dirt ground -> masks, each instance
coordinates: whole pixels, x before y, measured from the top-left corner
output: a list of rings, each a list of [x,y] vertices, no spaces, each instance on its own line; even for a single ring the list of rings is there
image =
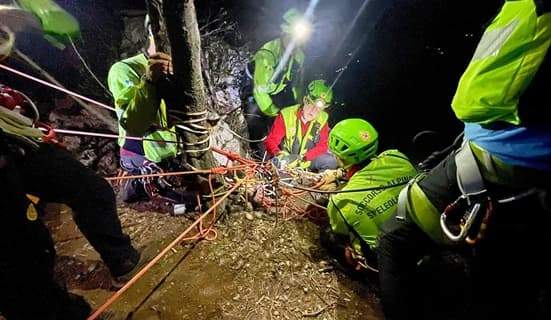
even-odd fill
[[[212,241],[202,241],[196,244],[188,243],[171,252],[164,258],[110,308],[112,313],[119,316],[131,313],[133,319],[335,319],[383,319],[382,314],[376,294],[376,286],[371,286],[367,279],[353,280],[342,272],[340,267],[333,263],[319,244],[319,226],[304,220],[285,221],[275,216],[261,212],[247,213],[241,212],[228,215],[217,225],[217,238]],[[58,255],[56,274],[59,281],[65,283],[72,292],[83,295],[95,309],[111,296],[109,274],[96,253],[82,236],[72,221],[69,210],[61,208],[60,212],[47,215],[47,223],[52,231]],[[192,222],[191,218],[176,217],[154,212],[140,212],[128,207],[121,207],[119,212],[123,227],[139,248],[145,246],[159,250],[174,239]]]

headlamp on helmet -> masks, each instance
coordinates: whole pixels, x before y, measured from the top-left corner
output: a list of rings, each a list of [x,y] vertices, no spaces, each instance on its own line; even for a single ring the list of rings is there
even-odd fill
[[[311,34],[312,30],[312,26],[310,22],[304,16],[304,15],[294,8],[292,8],[285,13],[283,17],[284,22],[281,24],[281,28],[282,32],[291,36],[296,42],[302,43],[308,40]]]
[[[328,86],[326,84],[324,80],[314,80],[308,85],[307,92],[307,97],[310,102],[319,108],[326,108],[332,103],[333,97],[333,90]]]
[[[323,99],[319,99],[315,101],[314,104],[317,108],[321,109],[325,109],[327,106],[327,105]]]
[[[312,32],[312,26],[310,22],[305,19],[298,19],[292,26],[292,35],[293,39],[300,43],[304,43],[305,42],[309,39]]]

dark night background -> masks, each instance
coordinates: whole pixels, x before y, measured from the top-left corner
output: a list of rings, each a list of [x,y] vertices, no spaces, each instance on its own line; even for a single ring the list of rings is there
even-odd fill
[[[382,148],[396,147],[415,157],[410,139],[421,130],[433,130],[441,133],[442,142],[450,142],[461,131],[462,125],[453,115],[450,105],[458,80],[469,61],[484,28],[497,12],[503,1],[497,0],[474,1],[424,0],[367,0],[367,5],[348,37],[342,42],[344,35],[366,0],[321,0],[315,14],[315,33],[307,48],[307,63],[310,79],[321,77],[332,83],[337,75],[336,71],[351,61],[335,88],[337,103],[329,110],[333,124],[348,117],[362,117],[373,123],[379,131]],[[251,41],[253,48],[276,36],[281,17],[287,8],[294,6],[304,9],[308,1],[287,0],[281,1],[235,0],[226,2],[239,22],[246,39]]]
[[[337,102],[330,110],[332,124],[347,117],[362,117],[372,122],[379,129],[382,148],[395,147],[414,156],[411,140],[416,133],[423,130],[433,130],[441,133],[438,137],[448,143],[461,129],[461,124],[453,115],[450,105],[459,77],[469,61],[483,29],[497,11],[502,1],[496,0],[470,0],[460,1],[438,0],[368,0],[367,5],[348,37],[344,40],[344,35],[365,0],[321,0],[315,14],[315,32],[306,49],[309,80],[321,76],[331,83],[346,64],[350,63],[335,86]],[[216,12],[223,6],[238,23],[242,37],[227,36],[237,42],[247,43],[252,51],[279,35],[279,26],[283,13],[293,6],[304,9],[308,0],[202,0],[196,2],[200,16],[205,17]],[[64,0],[58,2],[72,12],[81,11],[77,16],[84,31],[104,25],[115,25],[120,22],[113,18],[120,9],[145,9],[143,1],[131,0]],[[26,52],[30,52],[48,70],[57,70],[59,78],[71,88],[71,71],[79,67],[78,62],[72,64],[72,69],[67,67],[67,59],[56,53],[54,49],[39,41],[21,39],[19,46]],[[93,45],[97,42],[103,42],[113,46],[120,42],[120,36],[98,29],[93,34],[93,38],[84,39],[83,45]],[[101,80],[106,78],[108,66],[91,64]],[[0,79],[17,87],[19,81],[10,76],[0,75]]]

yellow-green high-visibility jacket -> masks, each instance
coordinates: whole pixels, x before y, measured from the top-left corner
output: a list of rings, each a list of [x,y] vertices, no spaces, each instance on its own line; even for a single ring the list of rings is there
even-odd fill
[[[68,40],[80,37],[80,29],[78,21],[70,14],[52,0],[18,0],[19,5],[24,9],[29,11],[37,17],[42,27],[46,39],[53,45],[59,48],[63,49]]]
[[[525,182],[529,179],[532,187],[538,179],[545,179],[544,170],[535,178],[530,179],[536,171],[524,164],[535,164],[544,157],[549,145],[549,127],[542,126],[532,131],[526,120],[522,118],[523,112],[519,108],[519,102],[526,90],[532,83],[545,60],[551,43],[551,13],[548,6],[545,11],[533,0],[507,0],[486,30],[466,70],[462,76],[452,103],[453,110],[458,118],[465,123],[465,136],[478,163],[481,173],[485,180],[502,185],[513,185],[521,188],[520,182]],[[418,183],[425,175],[420,175],[408,190],[407,213],[418,226],[435,241],[442,244],[450,243],[449,239],[444,235],[440,225],[441,212],[432,203]],[[523,153],[521,157],[516,154],[532,145],[536,145],[538,149],[530,153],[539,158],[530,162]],[[551,103],[543,99],[534,105],[525,105],[531,108],[547,109]],[[493,125],[498,122],[506,123],[493,129]],[[518,164],[520,158],[524,165]]]
[[[285,136],[280,147],[281,150],[289,154],[299,155],[301,159],[305,156],[306,152],[314,147],[317,143],[316,139],[319,134],[321,129],[325,126],[328,120],[328,114],[324,111],[320,112],[316,119],[310,121],[306,132],[303,136],[301,120],[298,117],[299,110],[301,106],[299,104],[294,106],[288,107],[281,110],[281,114],[285,125]]]
[[[416,175],[417,171],[406,156],[397,150],[388,150],[375,157],[369,164],[353,175],[343,190],[353,190],[383,187],[377,190],[334,194],[330,199],[327,210],[333,232],[344,235],[349,235],[351,245],[358,254],[362,255],[362,248],[374,250],[377,244],[377,238],[381,225],[395,212],[398,200],[398,195],[408,181]]]
[[[281,39],[275,39],[262,46],[253,57],[255,65],[253,80],[254,84],[253,93],[254,98],[260,109],[265,115],[272,116],[276,116],[281,108],[286,105],[276,105],[274,98],[285,90],[288,85],[292,85],[292,88],[295,102],[299,98],[300,84],[300,77],[295,70],[302,69],[304,61],[304,53],[300,50],[295,50],[289,61],[282,71],[277,79],[272,79],[277,68],[284,54],[285,49]]]
[[[544,60],[548,49],[551,43],[551,13],[538,14],[538,9],[534,0],[508,0],[504,5],[484,34],[470,63],[463,75],[452,103],[453,110],[458,118],[464,122],[486,124],[501,121],[516,125],[521,124],[518,107],[520,97],[528,86]]]
[[[116,63],[111,67],[108,76],[108,86],[114,97],[117,115],[119,122],[119,145],[123,147],[126,135],[142,137],[153,140],[168,141],[176,141],[176,135],[173,128],[167,128],[167,116],[165,103],[158,97],[155,86],[143,79],[148,63],[145,55],[140,54]],[[149,161],[158,162],[177,155],[177,144],[169,143],[145,140],[143,144],[145,156]]]

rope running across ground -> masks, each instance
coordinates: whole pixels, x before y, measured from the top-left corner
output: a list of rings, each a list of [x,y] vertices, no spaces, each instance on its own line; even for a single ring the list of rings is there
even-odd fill
[[[303,197],[314,192],[323,193],[336,193],[340,192],[324,192],[318,189],[322,182],[313,183],[309,188],[286,182],[279,178],[279,172],[288,173],[294,169],[279,170],[269,161],[259,161],[245,158],[236,153],[216,148],[209,144],[205,150],[211,150],[226,157],[227,161],[225,165],[203,170],[195,169],[188,171],[165,172],[143,175],[127,175],[104,178],[111,182],[118,182],[124,180],[158,177],[193,175],[208,175],[209,189],[210,194],[201,196],[211,200],[212,206],[204,214],[199,204],[199,217],[183,232],[166,247],[129,281],[100,307],[89,316],[88,320],[96,319],[170,251],[176,246],[186,241],[213,240],[218,236],[214,227],[218,217],[218,206],[233,193],[240,190],[245,194],[245,200],[249,199],[249,192],[260,194],[260,204],[268,213],[272,209],[285,220],[309,218],[314,220],[319,217],[311,215],[309,211],[298,204],[302,203],[323,210],[325,208]],[[113,107],[107,105],[30,75],[1,64],[0,68],[83,100],[100,107],[113,111]],[[56,141],[55,134],[95,137],[111,139],[119,139],[119,135],[115,134],[61,129],[53,128],[44,125],[41,130],[45,131],[49,141]],[[195,122],[204,121],[203,117],[198,119],[182,121],[179,125],[185,130],[200,132],[207,135],[211,132],[206,128],[197,126]],[[221,193],[213,188],[212,179],[214,175],[221,175],[225,176],[227,191]],[[138,137],[126,136],[125,139],[141,141],[153,141],[167,143],[173,143],[183,146],[183,141],[165,141]],[[190,234],[197,227],[197,232],[191,236]],[[365,190],[352,190],[353,193]],[[300,175],[300,170],[293,174]],[[202,113],[193,116],[204,116]],[[199,195],[197,203],[201,203]],[[210,216],[209,222],[205,220]],[[205,141],[196,144],[207,143]]]

